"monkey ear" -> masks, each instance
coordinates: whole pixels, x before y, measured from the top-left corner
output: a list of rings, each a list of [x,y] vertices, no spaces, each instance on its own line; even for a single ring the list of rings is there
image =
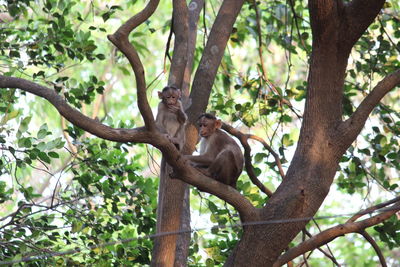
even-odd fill
[[[162,99],[163,97],[163,93],[160,91],[158,91],[158,95],[159,99]]]
[[[216,119],[218,120],[215,120],[215,126],[218,130],[219,129],[222,127],[222,121],[220,119]]]

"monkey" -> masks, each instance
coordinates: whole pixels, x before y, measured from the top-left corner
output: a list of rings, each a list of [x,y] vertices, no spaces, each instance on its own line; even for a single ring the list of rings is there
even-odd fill
[[[181,150],[184,144],[185,140],[185,125],[187,120],[187,116],[183,108],[181,100],[181,90],[175,87],[171,86],[167,86],[163,88],[163,90],[158,92],[158,95],[161,101],[158,106],[158,112],[156,118],[156,125],[159,130],[166,135],[169,140],[176,145],[179,150]]]
[[[243,155],[239,146],[232,137],[220,129],[223,123],[213,115],[209,113],[204,113],[198,117],[199,134],[201,138],[200,147],[200,155],[185,155],[185,158],[202,173],[220,182],[228,185],[236,189],[236,183],[243,169],[244,159]]]

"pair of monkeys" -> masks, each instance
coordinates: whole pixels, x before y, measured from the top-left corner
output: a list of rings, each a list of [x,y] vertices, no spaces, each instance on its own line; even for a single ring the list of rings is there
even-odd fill
[[[199,134],[201,138],[200,155],[185,155],[184,157],[195,167],[204,174],[218,181],[236,188],[236,182],[243,169],[244,158],[240,148],[236,142],[231,137],[221,130],[222,122],[213,115],[208,113],[204,113],[198,118]],[[181,90],[171,86],[167,86],[157,94],[161,100],[158,107],[158,113],[156,119],[156,124],[159,130],[163,133],[181,150],[185,141],[185,125],[187,118],[180,99],[181,95]]]

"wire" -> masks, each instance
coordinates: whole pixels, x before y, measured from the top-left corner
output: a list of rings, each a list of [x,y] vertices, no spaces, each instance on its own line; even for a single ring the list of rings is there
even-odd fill
[[[107,246],[121,244],[133,241],[143,240],[148,239],[152,239],[163,236],[183,234],[192,232],[196,232],[204,230],[213,229],[211,230],[219,229],[217,230],[223,229],[247,226],[288,223],[293,223],[303,221],[318,220],[338,218],[347,217],[351,217],[360,213],[358,212],[356,213],[352,213],[335,215],[314,217],[310,217],[294,218],[275,220],[256,221],[252,222],[241,223],[230,225],[221,225],[209,227],[198,228],[187,230],[181,230],[175,231],[165,232],[138,237],[123,239],[115,241],[112,241],[101,244],[92,245],[85,248],[77,248],[59,252],[52,252],[40,254],[34,256],[22,257],[21,259],[8,261],[0,261],[0,265],[8,265],[15,264],[37,260],[42,260],[51,257],[62,256],[82,252],[86,250],[92,250],[97,248],[101,248]],[[370,212],[363,215],[370,214],[380,212],[394,210],[398,210],[400,207],[391,207],[389,208],[384,208]]]

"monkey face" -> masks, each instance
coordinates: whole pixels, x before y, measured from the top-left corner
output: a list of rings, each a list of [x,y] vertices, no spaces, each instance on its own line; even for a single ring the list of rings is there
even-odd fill
[[[162,92],[160,96],[163,102],[164,103],[168,106],[175,106],[177,103],[180,97],[180,91],[176,90],[169,89],[167,90]]]
[[[206,118],[207,117],[203,117],[198,121],[199,131],[199,135],[202,137],[206,138],[210,136],[214,133],[217,128],[215,124],[215,120]]]

